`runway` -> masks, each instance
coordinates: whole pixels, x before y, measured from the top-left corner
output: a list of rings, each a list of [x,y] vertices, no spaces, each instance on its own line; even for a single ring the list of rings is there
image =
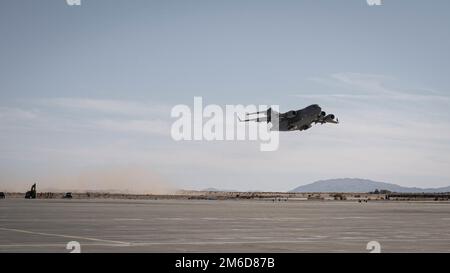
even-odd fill
[[[366,248],[368,241],[378,241],[381,247],[381,252],[450,252],[450,204],[434,202],[425,203],[413,202],[376,202],[362,203],[343,201],[311,201],[289,202],[255,201],[159,200],[36,200],[6,199],[0,201],[0,252],[69,252],[65,245],[70,241],[80,242],[82,252],[369,252]]]

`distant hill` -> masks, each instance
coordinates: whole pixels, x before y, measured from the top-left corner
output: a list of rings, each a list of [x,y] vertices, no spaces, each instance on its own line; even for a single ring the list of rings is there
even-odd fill
[[[212,188],[207,188],[202,190],[202,191],[213,192],[238,192],[237,190],[233,190],[221,189],[210,187]]]
[[[377,189],[380,190],[388,190],[393,192],[406,193],[429,193],[450,192],[450,187],[434,188],[403,187],[395,184],[382,182],[378,182],[366,179],[352,178],[342,178],[338,179],[334,179],[315,181],[317,182],[297,187],[289,192],[371,192]]]

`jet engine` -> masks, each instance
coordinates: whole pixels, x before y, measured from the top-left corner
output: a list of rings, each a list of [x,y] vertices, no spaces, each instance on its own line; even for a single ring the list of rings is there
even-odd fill
[[[324,121],[326,122],[333,121],[335,118],[336,117],[332,114],[328,114],[330,115],[325,116]]]

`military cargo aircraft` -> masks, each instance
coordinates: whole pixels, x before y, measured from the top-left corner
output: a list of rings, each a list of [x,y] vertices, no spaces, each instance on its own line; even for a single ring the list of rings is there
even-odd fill
[[[327,114],[323,111],[319,105],[315,104],[307,107],[303,109],[297,110],[292,110],[285,113],[279,113],[270,108],[268,110],[252,113],[246,113],[246,119],[242,120],[240,119],[241,122],[247,122],[251,121],[272,123],[271,130],[276,131],[297,131],[295,130],[303,131],[311,128],[313,124],[318,124],[331,123],[338,124],[339,120],[332,114]],[[251,118],[249,117],[257,114],[257,118]],[[266,116],[259,116],[263,114]]]

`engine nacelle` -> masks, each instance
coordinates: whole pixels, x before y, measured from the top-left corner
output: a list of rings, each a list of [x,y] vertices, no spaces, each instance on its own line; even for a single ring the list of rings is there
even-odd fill
[[[335,117],[333,114],[328,114],[330,115],[327,115],[324,119],[325,122],[334,121]]]

